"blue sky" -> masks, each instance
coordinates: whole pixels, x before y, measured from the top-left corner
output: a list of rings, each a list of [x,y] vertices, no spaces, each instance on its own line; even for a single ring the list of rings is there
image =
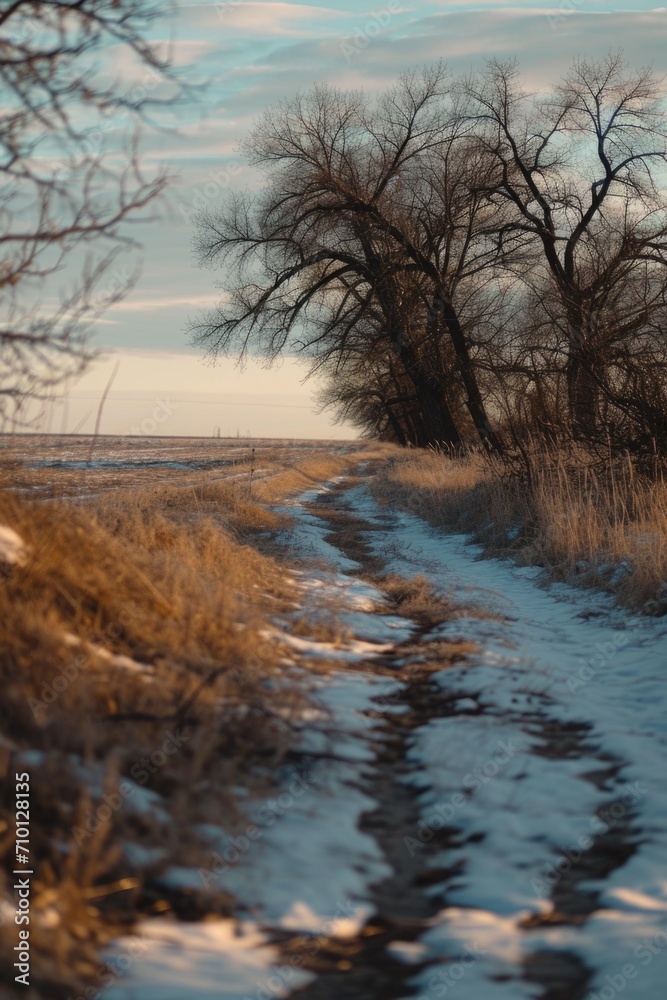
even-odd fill
[[[136,229],[144,245],[142,276],[130,296],[103,317],[97,328],[96,342],[123,357],[116,396],[145,372],[145,393],[182,391],[183,396],[216,389],[208,371],[202,381],[197,360],[174,357],[179,352],[190,352],[184,332],[187,317],[215,302],[214,274],[196,269],[191,258],[191,216],[198,207],[220,203],[229,189],[253,187],[258,181],[236,152],[239,141],[264,106],[322,80],[344,87],[380,88],[390,83],[402,69],[443,58],[455,72],[481,66],[489,56],[517,56],[528,85],[537,89],[562,76],[574,55],[597,56],[621,47],[633,66],[653,65],[657,71],[667,73],[667,10],[645,0],[629,3],[616,0],[573,0],[475,3],[383,0],[372,6],[345,0],[329,3],[257,2],[249,0],[209,3],[180,0],[177,11],[158,25],[157,37],[171,40],[175,62],[209,85],[198,100],[180,108],[173,123],[177,131],[144,135],[145,158],[156,165],[167,165],[174,178],[157,220]],[[288,404],[294,399],[296,427],[301,420],[304,434],[329,431],[325,417],[314,420],[307,406],[311,390],[299,384],[298,372],[291,363],[275,371],[272,383],[261,373],[263,389],[257,390],[257,368],[239,378],[229,363],[219,369],[220,391],[256,399],[268,386]],[[112,361],[95,369],[72,394],[97,391]],[[187,429],[210,433],[215,410],[206,411],[205,417],[191,412]],[[253,433],[267,433],[275,423],[266,407],[258,408]],[[114,64],[125,78],[137,71],[128,60]],[[111,146],[122,136],[122,122],[106,136]],[[185,432],[183,410],[171,426],[173,433]],[[223,432],[235,433],[236,419],[232,414]],[[159,352],[160,365],[151,364],[151,352]],[[154,386],[156,366],[160,371],[160,384]]]

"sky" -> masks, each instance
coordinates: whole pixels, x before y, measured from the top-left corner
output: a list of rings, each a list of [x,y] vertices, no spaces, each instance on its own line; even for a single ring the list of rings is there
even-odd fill
[[[167,130],[146,130],[143,140],[144,162],[167,167],[172,177],[167,195],[150,223],[138,223],[132,232],[144,245],[141,275],[132,292],[97,322],[94,341],[103,356],[69,392],[69,398],[44,411],[43,429],[92,431],[101,392],[118,361],[120,365],[103,412],[101,433],[124,434],[155,422],[157,434],[209,434],[323,438],[355,436],[352,427],[332,426],[330,415],[318,413],[313,397],[317,387],[293,358],[268,371],[255,361],[240,373],[233,358],[208,368],[186,338],[187,320],[217,302],[216,283],[223,275],[196,268],[192,254],[193,216],[198,209],[222,204],[229,190],[255,188],[259,178],[244,162],[237,145],[266,106],[322,80],[343,87],[379,89],[392,83],[400,71],[443,58],[455,73],[481,67],[490,56],[517,57],[527,84],[536,90],[560,79],[574,56],[601,56],[620,47],[633,67],[652,65],[658,73],[667,73],[667,9],[647,0],[581,0],[465,3],[430,0],[380,0],[374,7],[348,0],[306,3],[235,0],[207,3],[180,0],[175,11],[158,24],[156,37],[171,41],[174,60],[191,78],[207,84],[196,99],[178,108]],[[124,79],[137,70],[121,53],[113,65]],[[121,121],[110,129],[105,142],[120,141],[127,124]],[[155,407],[166,400],[174,404],[165,419],[154,420]],[[119,279],[125,264],[118,262]]]

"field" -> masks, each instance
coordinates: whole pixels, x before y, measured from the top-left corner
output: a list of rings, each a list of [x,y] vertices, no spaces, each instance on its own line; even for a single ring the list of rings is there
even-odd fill
[[[317,442],[258,439],[97,437],[48,435],[0,436],[0,476],[10,477],[12,489],[33,499],[82,500],[114,490],[143,488],[194,488],[203,484],[235,483],[239,494],[252,492],[259,484],[300,468],[303,479],[299,483],[299,473],[295,473],[295,488],[308,481],[303,459],[308,458],[308,468],[326,475],[327,462],[343,458],[358,449],[357,442]]]
[[[628,611],[636,593],[576,570],[575,558],[599,565],[624,555],[609,533],[594,534],[580,494],[551,486],[549,515],[475,456],[465,462],[373,443],[27,437],[2,440],[0,448],[0,608],[3,696],[0,752],[6,777],[2,811],[4,881],[0,920],[4,957],[17,942],[15,874],[30,867],[30,989],[6,986],[0,996],[100,1000],[244,1000],[443,996],[454,990],[461,1000],[584,1000],[634,969],[632,1000],[658,997],[667,901],[661,867],[665,856],[664,618]],[[14,850],[15,775],[29,786],[29,853]],[[559,550],[553,540],[570,504],[570,522],[590,525]],[[14,980],[12,959],[2,957],[5,982]]]
[[[191,892],[167,902],[152,881],[168,857],[198,859],[197,823],[236,815],[234,785],[262,784],[290,747],[290,712],[304,696],[288,682],[268,696],[269,678],[283,675],[281,643],[265,636],[270,616],[294,606],[295,588],[280,561],[260,551],[259,541],[289,522],[264,505],[343,471],[357,446],[254,441],[144,440],[36,437],[3,439],[0,454],[0,523],[21,539],[21,552],[8,553],[0,586],[3,689],[2,727],[4,763],[34,761],[41,774],[32,794],[34,850],[40,861],[33,885],[35,977],[54,991],[84,985],[102,942],[140,911],[167,908],[193,913],[226,907],[224,896],[211,903]],[[166,743],[180,749],[154,777],[135,764]],[[104,795],[115,795],[125,779],[137,808],[106,811]],[[60,913],[56,932],[42,931],[39,914],[52,913],[55,899]],[[158,790],[168,791],[169,808],[146,819]],[[213,799],[200,793],[208,783],[225,790]]]

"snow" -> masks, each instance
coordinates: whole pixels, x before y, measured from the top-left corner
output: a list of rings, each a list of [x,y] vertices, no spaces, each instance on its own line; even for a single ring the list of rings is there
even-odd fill
[[[392,957],[409,965],[420,963],[426,955],[426,947],[418,942],[394,941],[388,944],[386,950]]]
[[[341,759],[315,761],[307,775],[285,774],[281,794],[249,804],[249,826],[233,834],[210,824],[199,829],[211,845],[211,869],[203,872],[181,867],[169,869],[160,881],[165,887],[199,889],[216,887],[232,894],[243,904],[237,920],[213,924],[172,924],[156,919],[140,926],[143,949],[123,980],[104,995],[111,1000],[179,1000],[186,995],[201,1000],[217,997],[244,998],[255,995],[263,983],[268,995],[283,996],[312,977],[298,970],[278,964],[278,955],[257,932],[258,923],[310,935],[356,936],[373,911],[368,886],[391,873],[373,839],[357,829],[361,815],[373,806],[372,800],[355,786],[356,770],[374,759],[367,737],[369,723],[364,714],[373,704],[372,699],[391,693],[397,687],[393,681],[348,671],[316,678],[318,700],[327,714],[336,739],[315,730],[307,732],[302,749],[316,753],[329,751]],[[123,954],[123,940],[114,946],[115,954]]]
[[[394,691],[395,683],[353,672],[320,678],[316,696],[329,715],[329,727],[336,735],[332,738],[325,732],[308,730],[300,748],[316,757],[304,781],[295,781],[293,775],[283,780],[283,793],[257,803],[250,813],[250,823],[259,831],[245,841],[222,830],[208,834],[212,851],[230,863],[215,878],[215,884],[241,899],[254,916],[279,927],[312,931],[342,914],[355,922],[370,911],[369,884],[390,874],[374,840],[357,828],[361,815],[373,807],[373,801],[354,785],[355,767],[372,762],[374,755],[367,741],[368,722],[361,714],[373,706],[372,699]],[[320,754],[334,754],[336,759],[316,760]]]
[[[356,638],[337,644],[305,639],[274,628],[271,633],[301,657],[326,657],[341,668],[323,675],[308,675],[317,710],[310,717],[321,724],[306,727],[299,748],[312,761],[306,776],[287,769],[282,776],[281,789],[266,799],[245,802],[249,823],[242,831],[227,831],[210,824],[199,830],[211,847],[210,869],[202,871],[174,866],[159,879],[166,888],[219,889],[230,893],[241,905],[236,921],[217,929],[213,940],[208,925],[169,925],[162,921],[150,921],[140,929],[147,937],[145,950],[127,973],[127,981],[108,992],[109,1000],[167,1000],[188,995],[200,1000],[213,996],[248,997],[274,977],[266,995],[282,996],[279,977],[285,973],[275,969],[276,953],[253,937],[258,923],[317,937],[323,934],[355,938],[373,912],[371,886],[392,873],[373,838],[359,829],[361,816],[374,807],[374,801],[360,789],[360,771],[374,762],[375,752],[369,736],[374,724],[367,714],[376,707],[375,699],[390,696],[399,686],[396,681],[353,668],[393,648],[393,644]],[[344,573],[344,560],[338,560],[334,573],[327,567],[298,574],[308,611],[334,603],[370,620],[364,630],[361,619],[354,619],[366,634],[374,632],[375,608],[387,602],[379,590]],[[292,532],[291,545],[297,537],[299,556],[318,560],[325,550],[317,544],[317,535],[326,529],[321,521],[303,512],[308,530]],[[410,634],[412,623],[389,615],[386,625],[394,642]],[[311,977],[288,968],[290,989]],[[234,927],[241,935],[241,948],[234,948]]]
[[[0,565],[11,566],[24,564],[27,556],[27,548],[21,536],[13,529],[5,525],[0,525]]]
[[[254,994],[259,980],[277,979],[279,984],[284,980],[278,976],[278,951],[266,944],[266,938],[251,921],[241,924],[229,919],[190,924],[177,923],[167,919],[153,919],[143,922],[138,929],[138,936],[120,939],[107,957],[116,982],[103,992],[106,1000],[180,1000],[186,997],[195,997],[199,1000],[217,1000],[220,996],[232,1000],[240,1000]],[[290,986],[295,986],[307,980],[299,971],[290,970],[292,974]],[[287,995],[288,989],[280,987],[271,994],[279,997]]]
[[[324,536],[330,532],[329,526],[319,518],[303,509],[303,505],[309,503],[328,490],[330,486],[322,486],[321,488],[310,490],[300,495],[296,503],[288,506],[276,507],[276,511],[294,518],[294,522],[288,530],[278,534],[278,539],[286,548],[298,554],[300,558],[307,558],[311,560],[318,560],[329,567],[335,567],[343,573],[360,569],[360,564],[347,557],[337,548],[325,540]],[[332,480],[332,485],[341,480]]]
[[[166,853],[165,849],[160,847],[150,847],[130,842],[123,844],[123,853],[124,857],[133,867],[146,869],[162,861]]]
[[[433,676],[452,709],[414,731],[409,750],[410,780],[419,793],[420,820],[404,850],[420,851],[429,843],[428,866],[456,873],[428,888],[440,910],[417,941],[393,940],[388,954],[414,969],[414,994],[424,1000],[452,994],[459,1000],[538,1000],[545,988],[525,978],[525,961],[543,952],[568,952],[593,972],[585,1000],[606,1000],[622,992],[632,1000],[654,1000],[662,994],[667,952],[667,781],[667,698],[664,672],[667,659],[667,622],[628,614],[603,595],[546,582],[540,569],[487,559],[463,537],[439,534],[418,518],[379,506],[362,486],[347,491],[345,503],[374,526],[367,538],[390,572],[409,577],[426,573],[442,593],[486,615],[464,612],[430,631],[429,638],[474,640],[479,652]],[[295,574],[306,613],[339,606],[338,620],[354,637],[334,644],[291,635],[285,618],[273,631],[297,659],[326,658],[334,669],[309,677],[315,707],[305,718],[300,748],[310,762],[306,775],[286,767],[274,796],[246,803],[250,826],[239,833],[209,825],[203,830],[215,859],[205,877],[240,901],[235,920],[182,925],[154,919],[141,926],[145,950],[108,994],[109,1000],[170,1000],[176,998],[283,996],[310,979],[297,968],[284,968],[265,935],[270,927],[307,935],[356,936],[373,911],[373,885],[392,874],[375,839],[359,829],[361,817],[376,805],[363,788],[363,776],[374,764],[377,702],[401,692],[402,681],[363,669],[415,633],[414,623],[391,614],[381,591],[352,575],[359,567],[324,540],[330,526],[297,503],[288,509],[295,523],[286,541],[298,557],[311,563]],[[574,891],[599,893],[588,919],[581,924],[524,922],[552,913],[551,886],[563,877],[580,874]],[[602,881],[583,881],[584,862],[596,839],[623,822],[630,856]],[[202,873],[179,866],[164,875],[166,885],[203,888]],[[434,835],[445,826],[455,831],[444,848]],[[619,821],[604,812],[617,802],[624,805]]]
[[[388,644],[391,648],[398,642],[409,639],[415,631],[414,623],[402,617],[386,612],[387,600],[384,594],[370,583],[342,572],[325,573],[316,578],[312,573],[298,572],[298,586],[305,595],[304,599],[307,604],[314,593],[319,603],[328,602],[330,608],[345,608],[335,616],[340,624],[350,631],[359,639],[378,644]],[[325,522],[298,508],[290,508],[292,518],[298,522],[305,517],[310,525],[315,524],[322,533],[328,530]]]
[[[326,931],[328,935],[344,940],[356,938],[373,912],[372,906],[358,906],[350,909],[350,916],[341,915],[329,917],[326,921]],[[307,904],[298,900],[281,919],[280,924],[284,929],[317,935],[321,933],[325,922],[320,914],[314,910]],[[340,908],[345,909],[344,905]]]
[[[140,674],[147,676],[155,672],[152,666],[137,661],[123,654],[115,654],[104,647],[81,639],[72,633],[64,632],[62,636],[63,641],[70,647],[83,649],[90,655],[102,660],[106,665]]]
[[[664,780],[667,762],[667,623],[619,611],[607,597],[558,585],[538,586],[540,571],[520,569],[508,561],[487,560],[464,537],[439,534],[414,516],[394,512],[390,530],[380,516],[385,512],[362,488],[347,492],[347,503],[376,527],[369,537],[377,553],[388,557],[387,571],[411,575],[424,569],[444,593],[503,617],[501,622],[468,618],[445,623],[434,635],[478,640],[480,652],[473,662],[438,674],[440,686],[480,704],[484,713],[434,720],[418,733],[412,753],[416,768],[421,768],[423,822],[433,819],[435,805],[451,804],[451,795],[473,788],[450,822],[459,830],[460,849],[443,852],[432,864],[445,867],[461,862],[463,871],[447,889],[447,903],[437,923],[422,939],[432,957],[455,957],[457,951],[481,941],[487,952],[455,986],[458,999],[539,996],[535,986],[523,981],[520,965],[527,954],[544,949],[568,950],[593,969],[592,990],[602,990],[625,963],[642,964],[637,949],[667,928],[667,784]],[[581,927],[545,926],[528,932],[518,925],[527,914],[542,912],[549,906],[545,870],[603,829],[595,813],[625,796],[635,816],[632,839],[637,851],[602,883],[583,883],[601,891],[599,910]],[[582,742],[571,755],[540,755],[540,721],[546,719],[584,724]],[[632,999],[661,996],[665,969],[665,950],[632,981]],[[502,767],[488,766],[499,738],[524,748]],[[599,788],[588,776],[609,767],[615,761],[618,769]],[[417,977],[422,997],[430,996],[431,969]],[[546,894],[535,891],[534,879],[546,886]],[[498,974],[510,978],[505,985],[494,980]],[[581,617],[588,605],[595,617]]]
[[[378,643],[354,639],[346,642],[337,643],[307,639],[276,630],[262,632],[263,637],[269,639],[277,639],[305,657],[322,658],[330,660],[338,660],[353,663],[379,656],[393,649],[393,643]]]

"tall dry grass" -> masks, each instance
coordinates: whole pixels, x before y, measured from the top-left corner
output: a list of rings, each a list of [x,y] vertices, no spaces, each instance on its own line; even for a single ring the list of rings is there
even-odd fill
[[[196,832],[199,823],[214,823],[231,829],[242,812],[232,789],[265,786],[287,753],[292,741],[290,714],[304,702],[283,667],[284,649],[266,637],[273,615],[294,607],[296,595],[282,565],[249,542],[284,525],[284,520],[264,504],[343,471],[351,459],[318,451],[309,456],[275,455],[265,479],[251,483],[249,467],[231,484],[203,475],[194,483],[121,482],[97,494],[92,487],[82,502],[28,502],[11,490],[11,475],[0,493],[0,523],[16,530],[28,547],[24,564],[6,568],[0,578],[0,684],[0,762],[4,791],[0,806],[0,851],[7,874],[13,866],[13,774],[24,767],[32,772],[33,948],[32,975],[38,995],[58,996],[83,991],[99,966],[98,947],[142,912],[175,911],[189,917],[230,907],[222,891],[166,891],[159,874],[172,864],[207,867],[210,858]],[[99,819],[103,795],[115,796],[124,781],[136,780],[136,764],[160,749],[168,732],[184,738],[177,752],[147,777],[140,791],[161,795],[161,807],[136,814],[122,807]],[[3,955],[11,957],[16,927],[10,921],[0,928]],[[0,873],[1,898],[11,901],[11,877]],[[2,959],[3,980],[13,981],[11,958]],[[94,832],[85,825],[96,816]]]
[[[616,594],[625,603],[653,614],[667,613],[667,480],[662,476],[641,474],[629,458],[609,458],[605,463],[579,449],[531,452],[529,475],[519,475],[498,462],[478,454],[453,460],[432,452],[408,452],[389,461],[372,486],[378,499],[393,502],[441,527],[471,534],[492,554],[510,554],[523,563],[544,566],[557,578],[582,585],[600,587]]]
[[[186,529],[129,507],[109,525],[85,512],[47,508],[35,510],[4,502],[0,517],[17,529],[31,546],[27,563],[0,581],[1,708],[3,795],[0,817],[2,866],[11,872],[13,853],[12,781],[15,770],[31,772],[32,979],[42,996],[81,994],[99,963],[97,948],[140,912],[174,909],[190,915],[221,907],[221,900],[193,891],[187,899],[159,888],[159,874],[172,863],[206,867],[209,858],[195,832],[199,823],[210,822],[230,827],[237,807],[231,788],[252,782],[280,761],[290,742],[281,712],[289,711],[290,696],[280,688],[269,695],[263,684],[279,672],[279,650],[260,638],[267,621],[260,601],[251,597],[271,589],[272,566],[258,554],[227,539],[207,521]],[[103,794],[113,797],[132,779],[136,798],[149,791],[160,795],[162,814],[151,808],[136,814],[122,807],[106,816]],[[159,751],[170,733],[184,742],[136,787],[137,763]],[[16,927],[10,921],[0,931],[4,956],[11,956]],[[150,853],[152,860],[139,862],[125,852],[128,845]],[[4,899],[11,900],[12,878],[2,876]],[[11,958],[3,969],[11,983]]]

